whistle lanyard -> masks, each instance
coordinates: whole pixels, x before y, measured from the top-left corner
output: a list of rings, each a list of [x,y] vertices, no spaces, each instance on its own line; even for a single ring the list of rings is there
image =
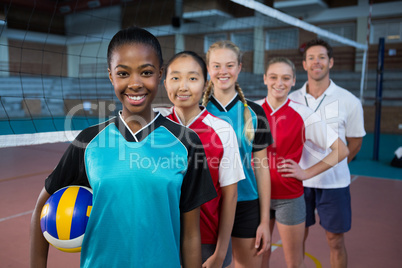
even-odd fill
[[[315,112],[316,112],[322,103],[326,96],[325,93],[322,99],[314,111]],[[304,96],[306,105],[308,108],[309,106],[306,96]]]

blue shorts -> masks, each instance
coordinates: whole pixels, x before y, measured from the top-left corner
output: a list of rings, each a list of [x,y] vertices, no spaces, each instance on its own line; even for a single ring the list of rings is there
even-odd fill
[[[309,227],[315,224],[315,210],[316,208],[320,219],[321,226],[326,230],[332,233],[345,233],[351,229],[351,203],[350,190],[349,186],[344,188],[330,189],[321,189],[304,187],[304,195],[306,203],[306,227]]]

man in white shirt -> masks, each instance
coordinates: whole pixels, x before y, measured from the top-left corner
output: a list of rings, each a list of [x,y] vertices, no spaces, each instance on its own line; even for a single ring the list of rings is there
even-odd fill
[[[289,95],[290,99],[310,107],[323,120],[338,133],[339,138],[349,147],[349,157],[340,162],[332,168],[308,180],[303,181],[307,212],[305,240],[307,239],[309,226],[315,225],[315,208],[320,218],[320,223],[326,231],[326,236],[330,250],[330,259],[331,267],[347,267],[347,253],[344,241],[344,234],[351,229],[351,207],[349,186],[351,179],[348,163],[355,157],[361,147],[363,137],[366,133],[364,129],[363,110],[360,101],[348,91],[336,85],[329,77],[329,72],[334,63],[332,48],[329,44],[322,40],[316,39],[307,43],[305,48],[303,66],[307,72],[308,80],[301,89],[297,90]],[[300,164],[301,168],[306,168],[320,161],[328,152],[324,152],[311,145],[304,148]]]

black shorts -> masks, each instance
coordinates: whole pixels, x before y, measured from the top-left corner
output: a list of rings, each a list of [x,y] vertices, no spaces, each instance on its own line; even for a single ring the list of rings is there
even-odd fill
[[[232,237],[243,238],[255,238],[257,229],[260,223],[260,210],[259,199],[248,201],[243,201],[237,202],[237,205],[234,222],[232,233]]]

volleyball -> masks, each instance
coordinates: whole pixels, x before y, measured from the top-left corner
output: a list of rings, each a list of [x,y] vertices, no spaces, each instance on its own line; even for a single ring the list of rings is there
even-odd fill
[[[92,189],[82,186],[68,186],[57,191],[49,197],[42,209],[40,220],[41,228],[43,234],[45,238],[51,245],[60,250],[66,252],[80,252],[85,233],[85,231],[92,207]]]

